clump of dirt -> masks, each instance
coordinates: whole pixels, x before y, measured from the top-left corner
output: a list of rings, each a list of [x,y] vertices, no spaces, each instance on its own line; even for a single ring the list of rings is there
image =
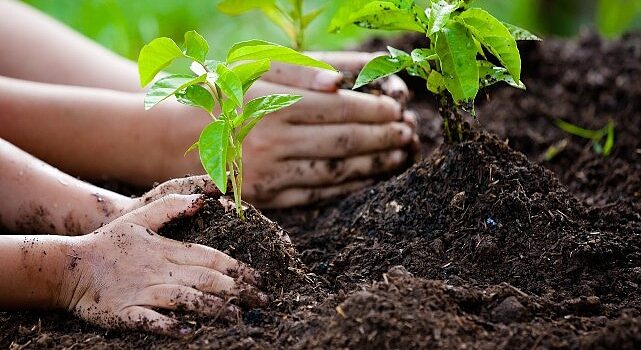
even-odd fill
[[[638,285],[636,271],[641,264],[641,221],[620,219],[614,224],[609,216],[587,208],[562,187],[551,172],[528,161],[526,157],[512,150],[503,141],[484,133],[471,136],[470,141],[455,145],[442,145],[429,160],[419,163],[401,176],[350,197],[318,216],[310,232],[299,232],[297,239],[306,261],[320,274],[324,270],[337,289],[352,290],[356,284],[377,280],[391,266],[402,265],[418,277],[443,280],[458,285],[469,284],[483,286],[507,282],[527,292],[559,302],[577,297],[596,297],[603,312],[616,314],[622,305],[638,308],[639,296],[634,290]],[[321,255],[308,254],[321,248]]]
[[[641,344],[639,329],[641,319],[625,315],[612,322],[601,316],[576,316],[564,305],[552,304],[544,298],[528,295],[522,291],[507,284],[496,285],[483,289],[468,286],[456,287],[443,282],[412,277],[403,267],[394,267],[385,276],[384,280],[373,284],[366,289],[354,292],[343,302],[337,306],[335,314],[321,318],[323,326],[315,332],[305,337],[295,348],[300,349],[416,349],[421,348],[438,349],[637,349]]]

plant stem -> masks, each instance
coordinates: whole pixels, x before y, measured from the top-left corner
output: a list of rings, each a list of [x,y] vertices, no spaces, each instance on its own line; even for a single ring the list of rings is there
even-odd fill
[[[443,126],[444,136],[447,142],[452,143],[458,143],[463,142],[465,137],[463,129],[463,118],[458,109],[455,105],[451,97],[443,94],[438,96],[439,106],[438,111],[443,120]]]
[[[294,0],[294,11],[295,17],[294,19],[295,23],[294,25],[296,29],[296,39],[294,43],[294,49],[298,51],[304,51],[304,25],[303,4],[303,0]]]

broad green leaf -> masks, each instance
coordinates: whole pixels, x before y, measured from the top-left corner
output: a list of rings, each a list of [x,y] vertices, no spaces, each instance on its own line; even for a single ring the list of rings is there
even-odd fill
[[[157,81],[148,91],[144,101],[145,109],[148,110],[160,102],[180,91],[190,86],[204,82],[206,77],[205,75],[197,77],[191,75],[179,74],[168,76]]]
[[[155,39],[141,49],[138,60],[138,67],[141,87],[149,84],[161,70],[165,68],[176,59],[179,58],[184,57],[183,53],[176,43],[172,39],[163,37]]]
[[[509,31],[516,41],[542,41],[542,39],[528,31],[524,29],[514,25],[507,23],[503,22],[503,24]]]
[[[432,70],[429,75],[427,81],[427,90],[435,94],[439,94],[443,93],[446,89],[445,83],[443,77],[438,71]]]
[[[388,56],[381,56],[374,59],[367,63],[360,73],[354,85],[354,90],[368,84],[378,79],[392,75],[411,66],[413,63],[409,55],[407,56],[402,56],[395,58]]]
[[[227,125],[224,120],[220,119],[211,123],[204,128],[200,136],[198,143],[199,153],[201,162],[204,168],[220,191],[224,194],[227,190],[227,154],[229,143],[229,130]]]
[[[243,61],[250,61],[267,59],[278,62],[295,65],[331,70],[336,71],[331,65],[312,58],[287,47],[260,40],[251,40],[235,44],[228,53],[227,59],[227,63]]]
[[[499,82],[505,82],[511,86],[525,91],[526,87],[521,81],[517,82],[514,79],[505,68],[501,67],[495,67],[492,63],[485,61],[478,61],[480,87],[485,87],[490,86]]]
[[[267,59],[260,60],[238,65],[230,69],[239,77],[239,78],[242,83],[243,87],[243,91],[245,92],[265,73],[271,68],[271,62]]]
[[[421,16],[414,5],[413,1],[399,0],[376,1],[368,0],[353,0],[349,1],[345,1],[332,20],[330,24],[329,31],[335,33],[340,31],[346,27],[353,24],[361,27],[370,29],[393,30],[405,30],[425,33],[426,29],[420,21]]]
[[[208,112],[208,113],[212,113],[215,103],[214,99],[211,94],[209,90],[199,85],[194,85],[187,87],[184,91],[180,91],[176,93],[176,97],[179,102],[186,105],[201,108]]]
[[[451,21],[438,33],[435,48],[440,60],[442,73],[447,89],[451,93],[454,100],[458,103],[462,102],[467,103],[471,102],[478,92],[479,86],[479,82],[478,69],[476,61],[476,48],[474,44],[473,39],[466,28],[460,23]]]
[[[237,136],[238,142],[242,143],[243,141],[255,125],[267,115],[290,106],[296,103],[302,99],[302,96],[292,95],[270,95],[258,98],[257,98],[248,102],[245,107],[241,116],[233,123],[239,125],[246,123],[241,129]]]
[[[206,40],[199,34],[195,31],[189,31],[185,33],[185,55],[203,64],[209,51],[209,46]]]
[[[243,89],[243,85],[241,81],[237,75],[223,64],[219,64],[216,70],[217,75],[218,73],[218,78],[215,84],[223,93],[226,96],[234,103],[235,107],[242,106],[244,94]]]
[[[246,12],[256,9],[275,6],[275,0],[225,0],[220,2],[217,7],[219,11],[229,15],[239,15]]]
[[[520,81],[521,67],[521,61],[519,51],[515,39],[506,27],[497,19],[487,12],[481,9],[474,8],[465,11],[457,17],[473,34],[475,38],[497,58],[513,77],[515,81]]]
[[[451,4],[444,0],[440,0],[436,2],[432,2],[429,13],[428,18],[428,36],[431,37],[435,34],[441,31],[446,24],[449,20],[452,13],[458,8],[458,4]]]

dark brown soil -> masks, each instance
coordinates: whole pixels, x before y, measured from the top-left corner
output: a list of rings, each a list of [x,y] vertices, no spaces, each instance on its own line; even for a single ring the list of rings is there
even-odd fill
[[[287,242],[281,229],[250,208],[247,222],[241,224],[214,199],[198,216],[173,223],[162,232],[169,237],[213,246],[266,272],[265,289],[274,300],[265,309],[247,309],[235,325],[180,314],[181,318],[199,329],[192,340],[181,341],[132,332],[102,331],[66,315],[28,312],[15,314],[0,313],[0,347],[30,348],[45,347],[101,348],[362,349],[641,349],[641,220],[639,168],[641,157],[641,35],[632,35],[611,44],[587,34],[577,41],[550,41],[524,47],[524,79],[529,89],[527,93],[497,87],[479,106],[480,123],[498,135],[470,132],[468,141],[458,145],[439,145],[439,131],[431,101],[417,90],[413,104],[422,114],[423,160],[399,176],[344,199],[316,207],[272,214],[290,233],[294,246]],[[606,159],[591,151],[587,141],[562,134],[550,121],[557,117],[586,127],[601,128],[611,117],[617,122],[617,142],[614,153]],[[549,146],[568,138],[568,146],[549,163],[541,158]],[[406,37],[396,47],[409,49],[421,41]]]

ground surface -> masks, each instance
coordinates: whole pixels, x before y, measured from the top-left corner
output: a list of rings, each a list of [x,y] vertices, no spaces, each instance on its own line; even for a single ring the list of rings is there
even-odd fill
[[[641,349],[641,52],[641,35],[629,36],[618,42],[607,43],[587,34],[578,41],[551,41],[523,46],[526,93],[504,88],[492,90],[490,100],[479,101],[480,123],[494,134],[470,133],[470,141],[456,146],[438,146],[438,125],[430,99],[417,94],[412,105],[422,113],[423,160],[399,176],[340,201],[293,212],[267,213],[288,231],[294,245],[287,242],[281,228],[252,210],[246,223],[240,224],[214,200],[197,217],[176,222],[163,231],[168,237],[212,245],[269,273],[266,289],[274,300],[266,309],[246,309],[242,318],[231,324],[178,315],[200,329],[190,341],[179,341],[143,334],[100,330],[66,315],[28,312],[17,314],[0,313],[0,347],[134,348],[327,349],[397,349],[420,348],[449,349]],[[611,117],[617,124],[614,154],[605,159],[592,151],[589,142],[563,134],[550,122],[557,117],[590,128],[601,128]],[[548,148],[567,139],[567,147],[550,162],[542,158]],[[400,48],[416,46],[420,39],[406,38],[394,44]]]

